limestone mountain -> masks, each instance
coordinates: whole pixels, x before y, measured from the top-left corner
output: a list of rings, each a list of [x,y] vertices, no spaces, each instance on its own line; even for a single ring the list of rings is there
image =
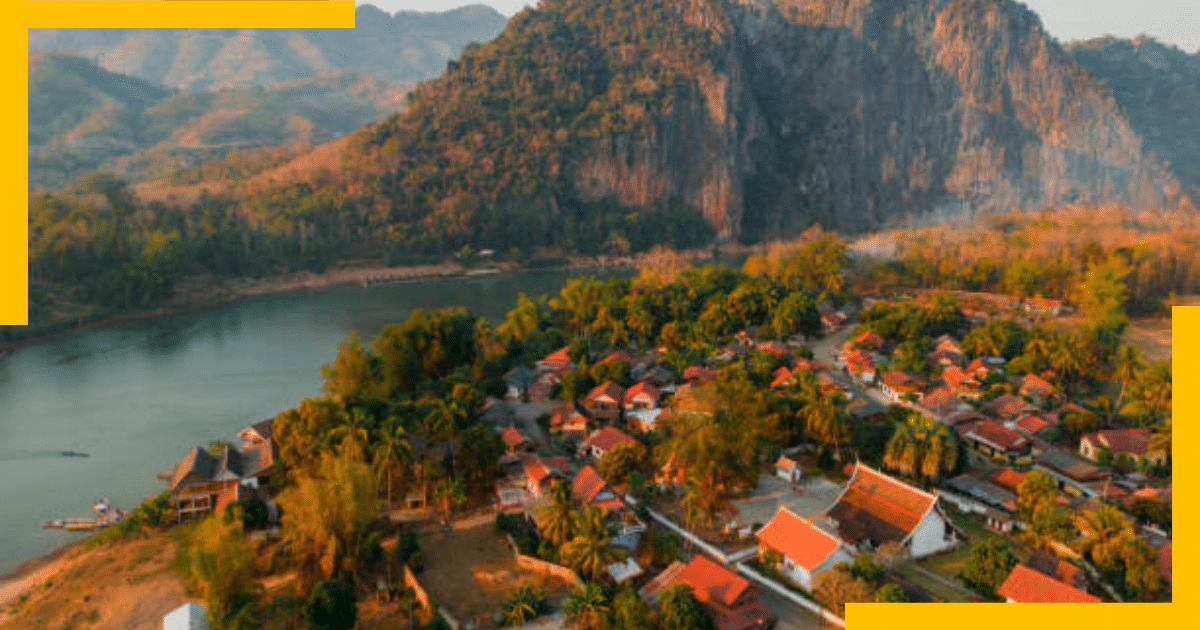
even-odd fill
[[[64,51],[94,59],[104,69],[184,90],[201,91],[268,85],[347,70],[396,82],[415,82],[439,74],[467,43],[488,41],[504,29],[505,17],[489,7],[477,5],[436,13],[402,11],[391,15],[373,6],[367,4],[356,8],[354,29],[29,29],[30,51]]]
[[[447,251],[461,246],[582,250],[641,248],[657,242],[694,243],[705,235],[699,217],[721,237],[749,240],[785,236],[819,223],[828,228],[863,230],[907,221],[1074,204],[1118,204],[1147,209],[1169,209],[1191,204],[1168,167],[1147,152],[1108,88],[1077,64],[1024,5],[1007,0],[546,0],[512,17],[502,35],[485,44],[468,46],[443,75],[416,88],[409,109],[354,135],[340,167],[244,201],[269,222],[277,213],[299,221],[295,235],[324,234],[305,246],[342,252],[341,234],[353,236],[354,251],[379,253]]]
[[[131,181],[173,176],[232,151],[264,147],[293,147],[279,156],[297,153],[310,146],[352,133],[363,125],[402,108],[410,85],[345,71],[263,87],[229,89],[218,92],[187,92],[103,69],[85,58],[53,53],[31,53],[29,71],[29,180],[31,187],[59,189],[85,173],[101,170]]]
[[[1141,37],[1132,40],[1104,37],[1086,41],[1069,43],[1067,48],[1074,60],[1108,85],[1121,109],[1126,113],[1133,128],[1143,139],[1146,148],[1169,161],[1171,169],[1192,199],[1200,199],[1200,78],[1200,52],[1188,53],[1176,47],[1165,45],[1151,38]]]

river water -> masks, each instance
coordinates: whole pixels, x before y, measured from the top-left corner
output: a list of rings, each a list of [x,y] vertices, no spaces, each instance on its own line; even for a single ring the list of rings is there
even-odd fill
[[[321,395],[321,366],[334,360],[339,342],[354,328],[366,344],[387,324],[404,321],[413,309],[461,305],[497,323],[515,303],[519,292],[554,295],[575,272],[543,271],[360,287],[349,286],[245,300],[193,313],[130,322],[82,332],[18,350],[0,364],[0,575],[81,535],[40,528],[44,521],[58,517],[91,515],[90,505],[98,498],[107,495],[115,506],[128,510],[166,487],[155,475],[167,471],[193,447],[217,439],[233,441],[241,428],[295,406],[303,398]],[[62,457],[63,450],[87,453],[90,457]]]

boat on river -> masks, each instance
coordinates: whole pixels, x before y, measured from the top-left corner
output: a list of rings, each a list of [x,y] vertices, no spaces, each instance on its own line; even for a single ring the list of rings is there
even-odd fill
[[[111,507],[107,497],[99,500],[93,507],[95,517],[69,517],[49,520],[43,523],[43,528],[50,529],[59,529],[67,531],[95,531],[124,520],[125,514],[122,510]]]

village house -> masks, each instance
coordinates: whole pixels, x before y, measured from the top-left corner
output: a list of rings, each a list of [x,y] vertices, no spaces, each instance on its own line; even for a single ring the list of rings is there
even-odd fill
[[[826,335],[831,334],[839,330],[845,325],[848,320],[848,316],[843,312],[836,310],[829,304],[825,302],[821,302],[816,307],[821,321],[823,330]]]
[[[1057,388],[1039,376],[1032,374],[1025,374],[1018,382],[1018,391],[1020,395],[1028,398],[1038,405],[1041,405],[1050,400],[1058,393]]]
[[[1029,413],[1022,415],[1017,421],[1005,424],[1010,428],[1018,431],[1030,437],[1034,437],[1055,425],[1046,419],[1043,415],[1037,414]]]
[[[799,482],[802,475],[801,467],[797,459],[786,455],[780,455],[775,465],[775,470],[776,476],[789,482],[795,484]]]
[[[1100,599],[1087,593],[1021,564],[1017,564],[1002,585],[997,589],[997,593],[1009,603],[1101,603]]]
[[[505,398],[509,400],[525,400],[527,396],[527,390],[533,383],[537,381],[538,375],[532,370],[524,366],[517,366],[505,374],[504,379],[507,387]]]
[[[969,406],[945,387],[938,387],[927,393],[922,399],[918,406],[924,415],[936,421],[946,424],[951,416],[959,412],[972,409]]]
[[[784,346],[777,342],[772,340],[760,342],[756,345],[757,350],[780,357],[785,357],[789,355],[789,351]]]
[[[264,490],[269,486],[277,454],[274,439],[252,445],[243,452],[226,443],[215,455],[200,447],[193,448],[173,469],[168,486],[171,501],[177,509],[179,521],[187,520],[208,512],[216,511],[228,504],[254,494],[260,488]]]
[[[985,391],[981,382],[965,371],[956,366],[949,366],[942,371],[940,378],[949,390],[959,397],[967,399],[979,399]]]
[[[779,568],[782,573],[805,589],[812,591],[814,578],[840,562],[853,563],[853,557],[843,546],[841,540],[817,527],[811,522],[796,515],[782,505],[770,522],[756,533],[760,546],[760,558],[768,549],[783,557]]]
[[[1011,490],[996,483],[993,479],[985,478],[974,472],[969,472],[942,482],[944,492],[940,493],[940,497],[956,505],[962,510],[984,515],[986,526],[996,531],[1011,533],[1017,526],[1017,519],[1012,515],[1016,510],[1015,504],[1016,494],[1015,488]]]
[[[544,372],[554,370],[564,370],[572,366],[570,355],[570,346],[561,348],[535,363],[538,372]]]
[[[662,391],[666,388],[674,386],[675,378],[671,371],[664,367],[660,366],[655,366],[645,370],[639,377],[639,382],[655,387]]]
[[[599,508],[606,513],[610,513],[624,509],[626,504],[599,475],[592,466],[586,464],[576,475],[572,483],[572,492],[584,507],[590,506]]]
[[[1025,312],[1029,314],[1044,316],[1057,317],[1063,312],[1065,305],[1063,300],[1033,297],[1035,298],[1025,298],[1021,304],[1021,309]]]
[[[580,452],[597,461],[619,444],[638,444],[637,440],[616,428],[605,426],[591,433],[579,446]]]
[[[551,401],[555,387],[561,384],[563,376],[568,370],[568,368],[556,368],[544,372],[538,375],[534,382],[527,387],[525,395],[529,401],[543,403]]]
[[[582,440],[588,433],[588,419],[575,408],[573,404],[569,403],[557,408],[551,413],[550,424],[550,432],[561,434],[565,438],[573,441]]]
[[[1059,581],[1081,591],[1085,591],[1088,587],[1088,578],[1086,573],[1083,569],[1076,565],[1061,559],[1052,552],[1040,550],[1035,550],[1026,562],[1026,566],[1046,576]]]
[[[884,344],[884,339],[878,334],[873,331],[865,331],[847,344],[847,349],[860,349],[872,352],[880,350]]]
[[[237,433],[237,437],[242,441],[242,450],[245,451],[265,443],[274,443],[274,417],[248,426]]]
[[[854,551],[872,551],[890,541],[907,548],[911,557],[919,557],[949,548],[957,543],[957,536],[952,524],[939,508],[937,495],[925,492],[871,468],[859,462],[855,466],[851,477],[842,493],[825,514],[836,527],[838,535]]]
[[[772,627],[777,619],[759,599],[759,592],[745,579],[701,555],[695,555],[687,565],[676,561],[639,590],[637,594],[657,608],[659,593],[677,584],[686,584],[692,587],[694,596],[710,615],[717,630],[758,630]]]
[[[1019,461],[1028,462],[1031,455],[1032,445],[1030,440],[1020,433],[1007,428],[991,419],[987,419],[977,424],[963,426],[959,429],[962,439],[969,445],[977,451],[985,454],[992,458],[1003,459],[1009,464],[1013,464]]]
[[[682,377],[684,382],[689,385],[698,386],[716,381],[717,375],[716,370],[711,368],[699,366],[690,366],[685,369]]]
[[[1003,371],[1000,368],[1002,364],[998,364],[987,360],[983,357],[979,357],[970,362],[967,366],[965,370],[971,377],[982,383],[995,373]]]
[[[1101,453],[1107,448],[1115,456],[1121,454],[1129,457],[1136,462],[1147,461],[1154,465],[1163,465],[1166,460],[1166,452],[1161,449],[1150,449],[1151,434],[1148,429],[1135,428],[1131,429],[1106,429],[1085,435],[1080,439],[1079,454],[1093,461],[1099,461]]]
[[[1100,496],[1109,474],[1097,466],[1071,453],[1055,448],[1051,448],[1036,453],[1033,458],[1033,467],[1046,472],[1058,482],[1059,489],[1077,496],[1090,497]]]
[[[653,386],[640,382],[631,387],[626,391],[623,400],[625,411],[640,410],[650,410],[658,407],[662,396],[661,390]]]
[[[635,359],[623,350],[617,350],[598,362],[598,365],[601,365],[618,361],[626,364],[632,369],[637,363]]]
[[[1026,413],[1035,413],[1039,411],[1037,408],[1014,394],[1004,394],[987,403],[987,407],[995,411],[1000,418],[1005,421],[1014,421]]]
[[[793,372],[784,366],[775,370],[773,374],[773,379],[770,385],[770,389],[777,389],[788,386],[795,382],[795,378]]]
[[[865,384],[871,384],[876,383],[877,373],[874,361],[869,355],[861,350],[855,349],[846,354],[843,360],[846,371],[854,376],[856,379]]]
[[[615,420],[619,417],[625,393],[624,388],[612,381],[608,381],[593,388],[583,399],[583,404],[586,410],[594,417],[609,420]]]
[[[890,399],[898,403],[911,396],[918,401],[923,397],[926,387],[926,383],[918,378],[900,371],[891,371],[883,375],[880,384],[881,391]]]

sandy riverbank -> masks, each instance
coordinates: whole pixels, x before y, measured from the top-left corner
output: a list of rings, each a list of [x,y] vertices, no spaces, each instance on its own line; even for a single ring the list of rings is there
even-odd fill
[[[0,609],[10,605],[22,595],[38,585],[43,584],[76,563],[83,548],[83,539],[62,545],[48,554],[23,562],[0,578]]]

